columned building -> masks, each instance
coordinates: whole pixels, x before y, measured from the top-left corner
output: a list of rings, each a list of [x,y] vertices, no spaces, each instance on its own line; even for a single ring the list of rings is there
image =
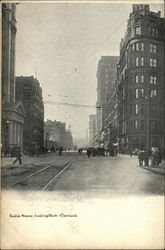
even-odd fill
[[[3,3],[2,6],[2,117],[1,136],[2,134],[1,141],[2,150],[6,153],[12,152],[13,148],[20,147],[23,151],[23,127],[25,114],[24,109],[21,103],[16,101],[15,96],[15,54],[16,28],[16,4],[12,3]]]
[[[120,130],[119,128],[120,136],[120,147],[121,151],[126,152],[131,149],[140,148],[144,148],[148,151],[150,151],[152,147],[158,147],[162,150],[164,150],[164,82],[164,58],[165,36],[164,29],[165,31],[165,20],[161,16],[160,12],[156,13],[149,10],[149,5],[144,5],[134,4],[127,24],[127,28],[124,39],[121,40],[120,47],[119,76],[119,97],[120,103],[119,108],[120,118],[119,116]]]

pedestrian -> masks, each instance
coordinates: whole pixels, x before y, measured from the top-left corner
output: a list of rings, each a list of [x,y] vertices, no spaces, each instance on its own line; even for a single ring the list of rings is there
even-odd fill
[[[88,159],[89,157],[90,159],[91,151],[88,147],[87,152]]]
[[[156,149],[155,149],[152,154],[152,167],[158,167],[158,166],[160,162],[160,152]]]
[[[148,166],[149,157],[147,151],[145,149],[143,153],[144,162],[145,166]]]
[[[16,153],[16,158],[14,162],[12,163],[15,164],[18,160],[19,162],[19,164],[22,165],[21,155],[22,157],[21,152],[21,150],[19,148]]]
[[[59,154],[61,157],[62,153],[63,150],[61,146],[59,149]]]
[[[144,160],[143,156],[143,152],[144,151],[140,150],[138,156],[139,161],[139,165],[142,166],[143,164],[143,160]]]

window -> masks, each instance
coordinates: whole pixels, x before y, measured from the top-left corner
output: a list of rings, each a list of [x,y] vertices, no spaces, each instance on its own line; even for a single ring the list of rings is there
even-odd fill
[[[151,90],[151,97],[157,97],[157,91],[158,90],[155,89]]]
[[[158,29],[153,27],[149,27],[148,30],[148,35],[151,36],[158,38],[159,33],[158,35]]]
[[[132,51],[136,50],[135,49],[135,43],[133,43],[132,46]]]
[[[24,86],[24,92],[23,93],[24,99],[29,99],[31,96],[31,85],[29,83],[25,83]]]
[[[141,43],[141,51],[144,51],[144,43]]]
[[[141,75],[141,83],[144,83],[144,75]]]
[[[148,35],[151,36],[151,27],[149,27],[148,30]]]
[[[157,84],[157,77],[155,76],[150,76],[150,83],[153,84]]]
[[[153,51],[155,54],[157,51],[157,46],[158,45],[154,44]]]
[[[150,52],[152,53],[156,53],[157,51],[157,45],[155,44],[150,44]]]
[[[140,94],[143,99],[144,97],[144,89],[142,89],[144,88],[140,89]]]
[[[157,65],[157,59],[153,59],[153,67],[156,67]]]
[[[108,78],[108,74],[105,74],[105,78]]]
[[[150,67],[157,67],[157,59],[150,58]]]
[[[153,67],[153,60],[154,59],[150,58],[150,67]]]
[[[141,27],[139,26],[135,28],[135,35],[141,35]]]
[[[139,109],[138,108],[138,104],[135,104],[135,113],[137,116]]]
[[[108,72],[108,68],[107,69],[106,67],[105,72]]]
[[[150,76],[150,83],[153,84],[153,76]]]
[[[157,82],[157,77],[155,75],[153,78],[153,84],[156,84]]]
[[[138,89],[135,89],[135,96],[137,100],[138,98]]]
[[[136,131],[138,128],[138,121],[136,120],[134,120],[134,130]]]
[[[136,49],[136,51],[139,51],[139,43],[135,43]]]
[[[155,31],[154,26],[152,29],[152,35],[154,38]]]
[[[137,84],[139,80],[139,76],[137,74],[135,78],[137,80],[135,80]]]
[[[144,66],[144,58],[142,56],[141,61],[141,66]]]
[[[139,58],[136,58],[136,66],[139,66]]]
[[[152,54],[153,50],[153,44],[150,44],[150,51]]]

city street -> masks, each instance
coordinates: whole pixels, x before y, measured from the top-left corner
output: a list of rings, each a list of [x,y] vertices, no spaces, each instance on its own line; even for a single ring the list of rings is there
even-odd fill
[[[127,155],[121,155],[113,157],[109,157],[99,156],[87,158],[86,152],[79,154],[76,152],[65,152],[61,157],[56,153],[51,153],[37,157],[23,157],[23,165],[13,165],[8,162],[7,166],[2,167],[2,189],[24,190],[28,191],[32,190],[39,191],[69,191],[76,191],[93,196],[97,195],[105,197],[111,195],[150,195],[154,194],[161,195],[163,194],[163,186],[164,176],[160,174],[154,173],[138,166],[138,161],[137,156],[130,157]],[[5,161],[2,160],[2,165],[5,165]]]
[[[5,249],[20,249],[23,245],[25,250],[29,248],[38,249],[76,249],[80,248],[85,249],[105,249],[103,248],[120,249],[162,249],[164,233],[164,225],[163,221],[164,215],[163,181],[164,175],[152,172],[138,166],[138,161],[137,156],[130,157],[127,155],[121,155],[113,157],[108,157],[100,156],[87,158],[86,152],[79,154],[76,152],[66,152],[61,157],[56,153],[52,153],[36,157],[32,157],[22,156],[23,165],[11,165],[13,159],[9,158],[2,159],[3,163],[2,172],[2,225],[3,223],[2,243]]]

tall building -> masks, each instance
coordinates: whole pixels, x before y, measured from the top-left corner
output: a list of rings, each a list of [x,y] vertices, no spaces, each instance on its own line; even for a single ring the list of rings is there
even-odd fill
[[[119,76],[119,87],[120,91],[119,100],[120,100],[119,107],[119,111],[120,115],[119,119],[120,147],[121,151],[127,151],[134,148],[146,148],[149,152],[152,147],[159,147],[162,151],[164,148],[164,102],[165,98],[164,93],[164,60],[165,32],[164,34],[165,26],[165,20],[161,16],[160,12],[156,13],[149,10],[149,5],[144,5],[134,4],[132,12],[129,17],[127,28],[124,39],[121,40],[120,47]]]
[[[107,91],[106,99],[105,110],[104,129],[104,145],[109,148],[110,147],[113,145],[117,145],[118,143],[118,139],[119,133],[118,135],[119,130],[119,126],[118,119],[119,119],[118,106],[119,101],[118,98],[118,92],[119,80],[118,67],[116,67],[115,78],[113,85],[110,91],[108,93]]]
[[[94,146],[95,142],[96,130],[96,116],[95,114],[91,114],[90,116],[89,114],[89,144],[90,146]]]
[[[16,33],[17,29],[16,28],[16,4],[12,3],[3,3],[2,6],[2,120],[1,133],[2,137],[1,139],[2,151],[8,153],[13,151],[15,147],[19,147],[23,150],[23,127],[25,113],[21,102],[15,100],[15,53]]]
[[[119,57],[115,56],[102,56],[100,60],[99,61],[97,71],[97,90],[96,117],[96,130],[97,136],[96,140],[100,143],[103,139],[104,121],[106,116],[105,115],[106,95],[111,89],[112,88],[115,77],[115,73],[117,62],[118,64]]]
[[[40,86],[40,84],[37,79],[32,76],[19,76],[21,77],[16,77],[16,100],[18,100],[22,102],[26,115],[24,123],[23,135],[23,139],[24,151],[29,152],[29,150],[34,149],[32,148],[37,148],[41,149],[43,145],[44,127],[44,108],[42,96],[42,89]]]

